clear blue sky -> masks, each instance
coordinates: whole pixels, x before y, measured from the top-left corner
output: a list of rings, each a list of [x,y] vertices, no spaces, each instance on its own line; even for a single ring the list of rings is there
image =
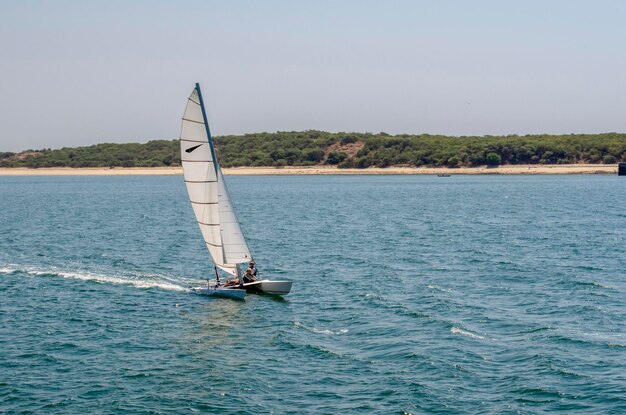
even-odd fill
[[[530,1],[218,1],[0,1],[0,151],[93,144],[100,142],[142,142],[158,138],[177,139],[186,98],[197,80],[202,84],[212,130],[217,135],[267,131],[320,130],[465,135],[543,133],[626,132],[626,1]]]

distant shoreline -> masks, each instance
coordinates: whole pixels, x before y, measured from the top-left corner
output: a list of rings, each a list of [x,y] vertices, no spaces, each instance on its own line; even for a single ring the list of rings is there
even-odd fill
[[[495,167],[482,166],[478,167],[445,168],[429,167],[400,167],[351,169],[339,169],[333,166],[271,167],[247,167],[223,168],[224,175],[390,175],[435,175],[439,174],[462,175],[534,175],[557,174],[617,174],[617,164],[579,164],[535,165],[507,165]],[[129,168],[116,167],[109,168],[0,168],[0,176],[125,176],[182,175],[182,167]]]

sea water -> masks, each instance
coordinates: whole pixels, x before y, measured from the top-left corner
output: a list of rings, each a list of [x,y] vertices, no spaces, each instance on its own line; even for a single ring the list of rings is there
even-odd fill
[[[180,177],[0,177],[0,413],[118,413],[131,414],[236,413],[316,414],[359,413],[626,413],[626,179],[613,176],[454,176],[447,178],[420,176],[227,176],[234,204],[263,278],[293,280],[293,292],[284,298],[249,295],[244,302],[190,294],[189,287],[203,285],[214,273]]]

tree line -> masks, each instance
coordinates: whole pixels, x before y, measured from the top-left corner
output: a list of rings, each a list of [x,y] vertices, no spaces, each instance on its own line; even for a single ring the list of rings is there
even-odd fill
[[[468,167],[484,165],[517,164],[556,164],[597,163],[612,164],[618,162],[626,162],[626,134],[615,133],[555,135],[459,136],[422,135],[389,135],[385,133],[331,133],[313,130],[301,132],[256,133],[237,136],[220,136],[215,138],[216,150],[221,165],[225,167],[248,166],[300,166],[329,164],[344,168],[386,167],[395,165],[412,166],[425,166]],[[146,143],[113,144],[109,143],[89,146],[57,149],[29,150],[20,153],[0,152],[0,167],[159,167],[180,165],[180,153],[178,140],[154,140]]]

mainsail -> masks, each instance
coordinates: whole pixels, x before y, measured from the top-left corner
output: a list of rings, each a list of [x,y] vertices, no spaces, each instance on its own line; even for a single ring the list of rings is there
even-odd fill
[[[197,84],[188,100],[185,112],[182,119],[182,125],[180,141],[181,147],[181,158],[184,174],[184,178],[194,212],[206,245],[215,265],[230,274],[237,277],[237,264],[251,260],[251,253],[242,232],[235,212],[233,208],[219,164],[216,159],[214,145],[210,132],[199,84]]]

